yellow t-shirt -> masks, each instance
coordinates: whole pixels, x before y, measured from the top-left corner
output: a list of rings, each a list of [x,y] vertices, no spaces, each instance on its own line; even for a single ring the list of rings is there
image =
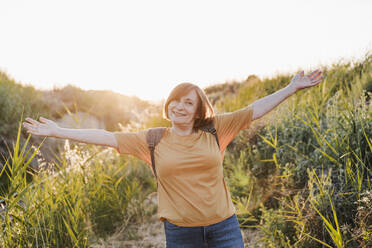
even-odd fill
[[[251,104],[247,107],[230,113],[219,114],[214,117],[214,124],[219,138],[220,150],[213,134],[199,130],[187,136],[178,135],[167,128],[161,140],[155,148],[155,162],[158,178],[158,216],[160,220],[166,219],[173,224],[187,227],[211,225],[226,219],[234,214],[235,210],[223,174],[223,162],[224,152],[227,146],[241,129],[248,128],[251,122],[253,110]],[[151,156],[146,140],[146,130],[136,132],[114,132],[118,145],[118,152],[122,154],[131,154],[143,160],[151,167]]]

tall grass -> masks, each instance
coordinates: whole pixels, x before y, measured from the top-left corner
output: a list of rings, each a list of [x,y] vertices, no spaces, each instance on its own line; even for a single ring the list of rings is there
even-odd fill
[[[261,244],[265,247],[362,247],[366,244],[371,244],[372,206],[362,205],[361,196],[367,202],[371,188],[372,164],[372,109],[366,89],[372,84],[372,56],[368,55],[363,62],[334,65],[331,69],[324,68],[325,78],[323,83],[309,90],[298,92],[272,113],[273,123],[263,128],[258,125],[256,136],[246,132],[242,132],[228,150],[225,166],[229,186],[232,191],[242,226],[248,226],[260,230],[262,237]],[[247,183],[243,184],[235,179],[236,170],[241,171]],[[234,103],[233,108],[243,107],[238,104]],[[358,216],[364,216],[362,223]],[[240,161],[245,161],[245,165],[240,165]],[[265,182],[256,187],[259,181]],[[234,190],[241,188],[245,188],[238,192]],[[242,195],[249,195],[245,199]],[[240,167],[246,168],[243,172]],[[258,196],[259,201],[253,196]]]
[[[26,177],[29,162],[37,153],[39,149],[26,149],[29,137],[21,149],[19,140],[21,129],[18,129],[18,138],[15,144],[10,158],[3,167],[1,173],[6,173],[11,183],[7,190],[1,193],[5,209],[0,213],[3,221],[0,227],[0,247],[87,247],[91,244],[116,232],[122,232],[123,236],[129,239],[136,236],[135,224],[141,223],[155,212],[155,208],[143,205],[147,195],[155,190],[155,184],[151,176],[151,172],[140,166],[132,166],[127,159],[120,157],[111,149],[104,149],[92,146],[76,146],[72,149],[67,141],[65,151],[53,168],[35,173],[32,182],[27,182]]]

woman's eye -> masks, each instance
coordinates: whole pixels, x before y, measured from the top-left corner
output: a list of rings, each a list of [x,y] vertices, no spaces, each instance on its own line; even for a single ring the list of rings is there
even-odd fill
[[[187,105],[192,105],[192,103],[190,102],[186,102]]]

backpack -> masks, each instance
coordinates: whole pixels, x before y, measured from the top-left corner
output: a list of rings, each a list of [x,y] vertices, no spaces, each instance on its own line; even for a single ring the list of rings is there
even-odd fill
[[[154,174],[156,179],[157,179],[157,175],[155,166],[154,151],[156,146],[160,141],[163,136],[164,132],[166,128],[161,127],[159,128],[153,128],[149,129],[146,135],[146,140],[150,151],[151,157],[151,163]],[[216,129],[215,128],[213,122],[210,122],[210,123],[204,126],[198,128],[203,131],[208,132],[214,135],[218,146],[220,148]]]

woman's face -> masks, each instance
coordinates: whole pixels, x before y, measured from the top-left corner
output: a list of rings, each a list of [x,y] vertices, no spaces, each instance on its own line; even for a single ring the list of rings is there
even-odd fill
[[[196,113],[199,102],[199,98],[195,90],[193,89],[185,95],[183,96],[179,99],[175,99],[170,102],[168,106],[168,116],[174,125],[175,124],[188,124],[193,125],[195,118],[195,113]]]

